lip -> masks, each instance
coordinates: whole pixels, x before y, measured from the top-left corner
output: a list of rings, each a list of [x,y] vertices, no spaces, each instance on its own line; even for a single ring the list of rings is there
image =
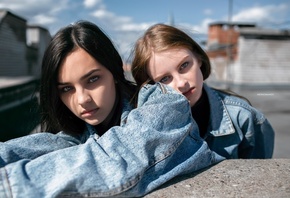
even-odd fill
[[[81,113],[81,117],[86,118],[93,116],[95,113],[96,115],[96,113],[98,110],[98,108],[94,108],[96,109],[86,110],[82,111]]]
[[[190,88],[188,91],[181,93],[187,98],[189,98],[191,94],[192,95],[195,91],[195,87]]]

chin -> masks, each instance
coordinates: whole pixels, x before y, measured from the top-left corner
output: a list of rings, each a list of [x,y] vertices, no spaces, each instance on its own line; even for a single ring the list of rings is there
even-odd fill
[[[101,124],[101,122],[97,120],[86,120],[85,122],[93,126],[95,126]]]
[[[193,103],[190,103],[190,107],[192,107],[196,104],[195,103],[191,104]]]
[[[189,100],[190,106],[193,107],[196,103],[198,100],[196,99],[192,99],[194,100]]]

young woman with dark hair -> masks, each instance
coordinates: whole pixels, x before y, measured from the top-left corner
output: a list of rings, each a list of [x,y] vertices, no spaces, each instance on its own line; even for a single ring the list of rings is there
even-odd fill
[[[55,133],[62,131],[73,134],[77,134],[82,133],[85,128],[84,122],[75,115],[67,107],[61,100],[58,88],[58,74],[60,67],[64,60],[69,54],[78,49],[82,49],[85,51],[101,65],[111,72],[115,81],[116,89],[116,104],[114,115],[115,115],[107,126],[103,128],[101,133],[115,125],[119,122],[121,113],[121,102],[125,97],[128,101],[136,91],[134,84],[124,78],[123,63],[121,57],[112,44],[109,38],[96,26],[90,23],[77,23],[66,28],[54,37],[45,54],[43,60],[40,94],[40,103],[42,119],[41,123],[42,131],[47,131]]]

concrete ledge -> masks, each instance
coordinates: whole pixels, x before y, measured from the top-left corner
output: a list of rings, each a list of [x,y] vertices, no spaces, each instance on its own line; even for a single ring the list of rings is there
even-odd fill
[[[205,169],[197,173],[178,177],[166,183],[158,189],[145,196],[147,198],[161,198],[176,197],[180,198],[187,197],[199,198],[208,197],[222,198],[229,197],[244,197],[248,198],[253,197],[261,198],[259,197],[279,198],[290,197],[290,159],[270,159],[268,160],[225,160],[218,164],[207,169]]]

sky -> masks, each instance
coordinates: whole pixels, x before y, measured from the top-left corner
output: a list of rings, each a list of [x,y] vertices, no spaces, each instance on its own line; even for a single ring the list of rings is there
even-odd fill
[[[27,20],[28,24],[41,26],[49,30],[52,36],[62,27],[79,20],[88,20],[99,25],[112,40],[123,58],[127,58],[134,43],[148,27],[156,23],[170,23],[182,29],[195,36],[196,41],[200,42],[206,39],[208,24],[212,22],[222,21],[245,22],[253,23],[264,28],[269,28],[290,29],[290,0],[191,0],[0,0],[0,9],[7,9],[13,13]]]

